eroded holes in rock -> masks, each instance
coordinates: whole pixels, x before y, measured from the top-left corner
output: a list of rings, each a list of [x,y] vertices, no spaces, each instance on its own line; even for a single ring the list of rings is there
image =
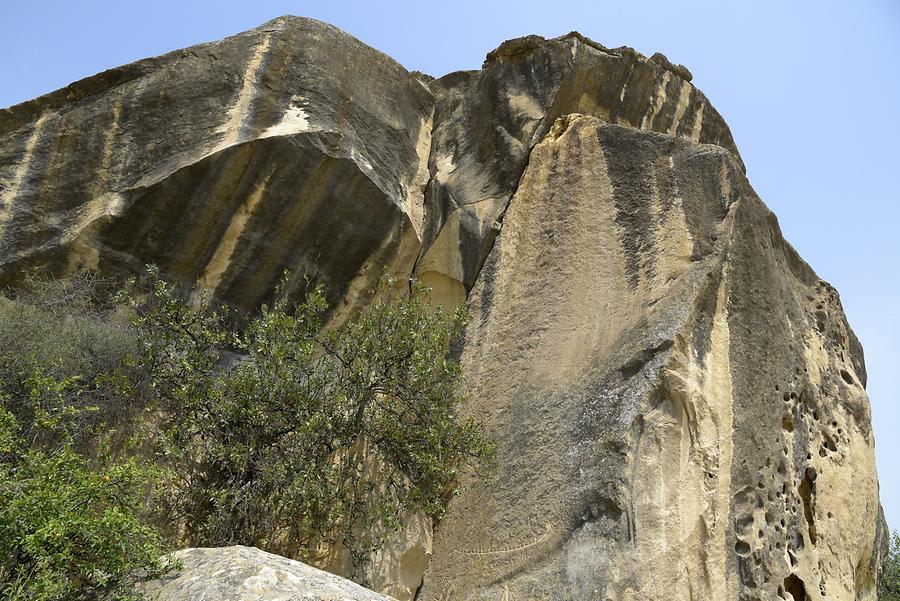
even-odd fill
[[[787,392],[785,392],[783,396],[784,403],[785,402],[789,402],[791,397],[790,398],[790,394]]]
[[[746,557],[750,555],[751,551],[751,547],[746,541],[738,540],[735,545],[735,551],[739,556]]]
[[[618,522],[622,514],[622,510],[615,501],[601,494],[596,494],[594,498],[585,503],[580,520],[574,526],[580,527],[590,522],[595,522],[599,520],[604,519],[614,522]]]
[[[743,535],[747,534],[750,529],[753,525],[754,521],[753,515],[745,515],[735,520],[735,530]]]
[[[789,398],[792,400],[796,400],[798,397],[796,393],[794,392],[790,392]]]
[[[854,386],[856,383],[852,376],[845,370],[841,368],[840,373],[843,380],[849,385]]]
[[[803,504],[803,512],[807,525],[811,544],[815,545],[817,540],[816,526],[814,520],[815,486],[816,472],[811,468],[807,468],[801,481],[798,491]]]
[[[777,383],[775,386],[775,390],[776,392],[780,391],[780,387]]]
[[[782,419],[782,427],[785,431],[790,432],[794,432],[794,428],[793,417],[789,414],[785,414]]]
[[[820,310],[815,312],[816,323],[816,327],[819,331],[824,333],[826,329],[827,325],[826,319],[828,315],[823,311]]]
[[[784,581],[784,590],[796,601],[809,601],[803,582],[795,574],[790,574]]]
[[[819,416],[818,411],[813,411],[813,418],[816,422],[817,421],[819,420]]]

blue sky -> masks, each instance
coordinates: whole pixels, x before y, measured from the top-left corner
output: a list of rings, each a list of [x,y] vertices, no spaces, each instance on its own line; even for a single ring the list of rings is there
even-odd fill
[[[787,238],[822,277],[838,287],[850,321],[866,350],[882,499],[890,525],[900,529],[900,316],[900,182],[900,0],[712,2],[519,0],[515,2],[469,1],[438,2],[342,1],[314,2],[259,0],[237,2],[155,0],[151,2],[0,0],[0,107],[9,106],[113,66],[236,33],[283,14],[308,16],[331,22],[412,68],[436,75],[480,66],[485,54],[505,39],[531,33],[552,37],[575,29],[608,46],[630,45],[648,56],[657,50],[692,69],[695,83],[705,92],[730,125],[755,189],[777,214]]]

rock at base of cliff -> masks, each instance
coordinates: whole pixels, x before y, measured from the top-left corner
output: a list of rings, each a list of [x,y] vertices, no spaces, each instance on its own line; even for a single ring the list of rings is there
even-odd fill
[[[162,601],[295,601],[339,599],[343,601],[392,601],[390,597],[383,596],[338,576],[277,555],[271,554],[252,547],[233,546],[224,548],[191,548],[178,551],[173,556],[182,563],[182,569],[144,586],[148,597]]]

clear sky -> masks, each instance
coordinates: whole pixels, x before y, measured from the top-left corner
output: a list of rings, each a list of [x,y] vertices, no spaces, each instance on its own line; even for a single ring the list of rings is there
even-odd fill
[[[900,0],[755,0],[751,2],[709,1],[552,0],[415,2],[246,0],[240,1],[158,0],[135,2],[124,0],[0,0],[0,107],[12,105],[113,66],[246,30],[282,14],[309,16],[333,23],[407,66],[438,76],[454,70],[479,68],[486,53],[505,39],[531,33],[554,37],[574,29],[608,46],[630,45],[648,56],[657,50],[692,69],[694,79],[730,125],[755,189],[777,214],[787,238],[822,277],[838,287],[850,322],[866,349],[882,498],[890,526],[900,529],[900,300]]]

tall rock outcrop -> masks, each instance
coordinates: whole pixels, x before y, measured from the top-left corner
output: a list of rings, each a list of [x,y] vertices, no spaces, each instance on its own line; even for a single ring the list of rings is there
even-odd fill
[[[292,269],[298,296],[306,274],[324,282],[331,301],[347,312],[367,301],[364,292],[383,269],[429,282],[443,305],[468,302],[470,319],[461,349],[471,399],[464,411],[484,421],[498,446],[498,465],[490,480],[467,479],[437,529],[416,518],[357,577],[400,599],[856,599],[872,599],[884,540],[862,350],[846,321],[838,297],[783,239],[775,218],[749,185],[728,127],[681,66],[625,48],[608,49],[575,33],[549,40],[535,36],[508,41],[489,54],[482,69],[433,78],[412,72],[327,24],[285,17],[243,34],[106,72],[0,113],[0,280],[13,285],[31,268],[62,276],[82,268],[123,275],[153,261],[190,296],[206,292],[249,311],[268,298],[283,270]]]
[[[423,594],[425,599],[755,599],[873,599],[881,527],[872,435],[861,350],[844,318],[835,291],[819,279],[783,239],[773,216],[754,193],[727,149],[606,123],[595,117],[566,116],[534,150],[504,218],[503,227],[468,299],[472,315],[463,357],[472,392],[469,410],[487,423],[499,446],[500,465],[494,480],[469,482],[438,531]]]

